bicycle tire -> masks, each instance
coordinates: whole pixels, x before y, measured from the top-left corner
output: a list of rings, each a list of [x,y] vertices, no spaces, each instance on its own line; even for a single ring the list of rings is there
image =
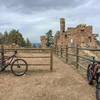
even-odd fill
[[[99,100],[100,100],[100,81],[97,85],[96,83],[96,99]],[[100,76],[99,75],[99,77],[100,77]]]
[[[2,68],[1,71],[5,71],[5,68]]]
[[[28,66],[27,62],[23,59],[17,59],[13,61],[11,65],[11,71],[14,75],[18,76],[22,76],[22,75],[26,74],[26,73],[28,70]],[[19,73],[16,72],[16,70],[14,70],[14,65],[17,65],[17,67],[20,65],[15,63],[17,62],[18,64],[18,61],[22,61],[24,64],[22,65],[25,65],[25,70],[23,72]]]
[[[96,100],[100,100],[98,91],[99,91],[96,87]]]
[[[93,65],[89,64],[87,70],[87,77],[88,83],[89,85],[93,85],[93,77],[92,68],[91,70],[92,66]]]

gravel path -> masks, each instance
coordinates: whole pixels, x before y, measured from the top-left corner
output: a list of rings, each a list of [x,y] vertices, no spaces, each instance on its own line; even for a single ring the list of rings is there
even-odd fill
[[[71,67],[69,65],[65,64],[56,57],[54,57],[54,71],[52,72],[50,72],[48,66],[44,67],[35,67],[29,66],[29,70],[27,74],[21,77],[17,77],[12,74],[8,68],[5,72],[0,72],[0,100],[96,100],[95,97],[95,88],[92,88],[94,87],[88,85],[87,81],[75,70]]]

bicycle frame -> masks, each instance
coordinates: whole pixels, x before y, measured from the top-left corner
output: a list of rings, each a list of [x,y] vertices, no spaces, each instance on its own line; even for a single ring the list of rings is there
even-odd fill
[[[7,58],[8,59],[3,62],[5,62],[9,60],[10,60],[7,64],[3,64],[5,65],[0,67],[5,68],[7,68],[12,62],[15,57],[16,57],[17,51],[15,51],[15,52],[11,57]]]
[[[92,65],[93,75],[93,79],[97,81],[97,75],[98,71],[100,68],[100,62],[95,60],[95,57],[91,57],[94,59],[92,61],[91,59]],[[99,73],[100,73],[100,72],[99,71]]]
[[[94,78],[96,78],[98,70],[99,68],[100,70],[100,63],[99,65],[98,63],[94,65],[94,73],[93,74]]]

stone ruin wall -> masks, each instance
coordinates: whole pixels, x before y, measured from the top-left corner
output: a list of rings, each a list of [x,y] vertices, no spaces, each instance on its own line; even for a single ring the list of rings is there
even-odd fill
[[[54,39],[54,45],[57,46],[63,46],[67,45],[70,46],[74,46],[79,45],[79,47],[85,47],[89,48],[87,47],[93,48],[97,48],[96,39],[96,37],[99,35],[97,34],[92,33],[92,26],[86,26],[85,24],[81,24],[75,27],[68,27],[67,31],[65,31],[65,20],[66,19],[62,18],[60,20],[60,31],[55,34]]]
[[[68,27],[67,31],[66,29],[65,31],[65,20],[66,19],[62,18],[60,20],[60,31],[57,32],[54,37],[54,46],[60,46],[64,47],[63,46],[65,47],[66,45],[70,46],[74,46],[78,45],[80,47],[93,48],[97,48],[96,39],[96,38],[98,35],[99,34],[94,34],[92,31],[92,26],[86,26],[85,24],[81,24],[75,27]],[[42,48],[46,48],[46,40],[45,36],[41,36],[41,46]]]

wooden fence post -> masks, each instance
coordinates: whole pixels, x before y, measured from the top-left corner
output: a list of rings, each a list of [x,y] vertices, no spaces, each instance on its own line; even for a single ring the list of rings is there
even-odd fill
[[[76,49],[76,68],[78,68],[79,59],[78,55],[79,57],[79,49],[77,44]]]
[[[57,56],[57,46],[55,46],[55,53]]]
[[[62,56],[62,46],[61,48],[61,58]]]
[[[58,49],[59,51],[58,47],[58,45],[56,51],[57,49],[57,57],[58,55]]]
[[[56,46],[53,47],[54,54],[56,54]]]
[[[1,45],[1,64],[3,67],[4,63],[4,47],[5,46]]]
[[[68,63],[68,46],[66,44],[66,63]]]
[[[50,70],[53,71],[53,49],[51,47],[50,56]]]

